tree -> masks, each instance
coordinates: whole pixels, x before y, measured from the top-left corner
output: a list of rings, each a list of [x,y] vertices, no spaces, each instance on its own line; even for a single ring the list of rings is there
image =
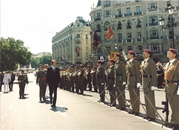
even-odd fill
[[[0,44],[1,60],[0,58],[1,62],[1,69],[2,71],[7,70],[13,70],[17,69],[17,64],[26,65],[30,63],[31,55],[32,55],[30,51],[28,51],[28,49],[24,46],[24,42],[20,40],[16,40],[13,38],[8,38],[6,39],[2,37],[0,39]]]
[[[49,54],[47,55],[43,55],[40,59],[40,64],[46,64],[50,65],[51,64],[52,56],[53,55]]]
[[[39,68],[40,60],[40,58],[34,57],[32,57],[31,60],[31,64],[32,68]]]

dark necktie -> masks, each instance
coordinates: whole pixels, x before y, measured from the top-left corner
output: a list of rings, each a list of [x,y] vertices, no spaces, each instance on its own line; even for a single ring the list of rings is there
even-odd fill
[[[170,61],[167,68],[169,68],[171,63]]]

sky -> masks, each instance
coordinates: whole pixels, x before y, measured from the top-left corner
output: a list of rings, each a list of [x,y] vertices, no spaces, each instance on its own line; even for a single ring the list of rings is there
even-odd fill
[[[86,20],[90,20],[90,18],[89,14],[91,10],[91,6],[94,4],[96,6],[98,0],[0,0],[1,6],[0,8],[1,12],[0,35],[5,38],[10,37],[24,41],[24,45],[29,48],[30,51],[34,54],[36,54],[40,52],[48,52],[52,53],[52,48],[51,50],[52,44],[52,38],[55,34],[55,33],[60,31],[64,28],[70,23],[75,21],[77,16],[81,16]]]

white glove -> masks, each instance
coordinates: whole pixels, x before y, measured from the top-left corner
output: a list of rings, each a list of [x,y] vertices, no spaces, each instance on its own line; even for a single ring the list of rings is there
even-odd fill
[[[115,83],[113,86],[114,87],[116,87]]]
[[[125,85],[126,89],[128,89],[128,85],[127,84]]]
[[[104,85],[104,83],[101,83],[101,85]]]
[[[156,87],[152,86],[151,85],[151,89],[152,91],[156,90]]]
[[[177,95],[179,95],[179,88],[178,88],[178,90],[177,90]],[[179,86],[178,86],[179,87]]]
[[[140,88],[141,86],[141,84],[139,83],[137,83],[137,88]]]
[[[127,82],[123,82],[122,85],[125,85],[126,83]]]

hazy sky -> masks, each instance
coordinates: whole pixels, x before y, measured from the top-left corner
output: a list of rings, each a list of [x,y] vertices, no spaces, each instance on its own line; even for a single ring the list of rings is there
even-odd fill
[[[86,20],[90,20],[90,18],[89,14],[91,9],[90,9],[93,3],[96,5],[98,0],[0,0],[1,2],[1,36],[6,38],[9,37],[13,37],[13,38],[22,40],[25,44],[25,46],[29,47],[31,52],[37,54],[35,53],[47,51],[48,52],[52,52],[51,48],[51,44],[52,38],[55,34],[55,33],[60,31],[61,30],[69,24],[75,21],[77,16],[81,16]]]

